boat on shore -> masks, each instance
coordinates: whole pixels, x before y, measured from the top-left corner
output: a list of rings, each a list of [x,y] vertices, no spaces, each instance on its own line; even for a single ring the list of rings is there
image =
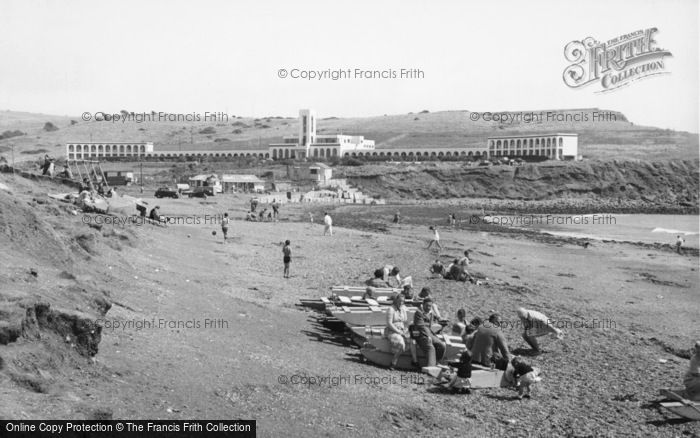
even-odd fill
[[[386,324],[386,314],[388,306],[349,307],[344,306],[339,307],[332,307],[327,309],[328,315],[342,321],[349,326],[382,326]],[[411,306],[407,311],[408,320],[412,320],[417,309]]]
[[[383,337],[370,336],[360,350],[361,353],[365,359],[371,362],[384,367],[390,367],[393,356],[389,340]],[[466,347],[461,338],[457,336],[443,335],[437,335],[446,343],[446,350],[441,362],[444,363],[457,360]],[[394,368],[408,370],[416,370],[412,363],[412,358],[409,348],[399,356],[397,364]],[[416,345],[416,354],[419,365],[424,368],[427,363],[427,358],[424,352]]]
[[[365,293],[368,287],[364,286],[333,286],[331,289],[331,296],[354,298],[352,297],[362,297]],[[397,288],[373,288],[373,294],[376,300],[379,297],[385,297],[391,299],[396,294],[397,294],[403,291]]]
[[[673,390],[665,389],[661,389],[660,394],[674,401],[660,402],[660,406],[674,413],[675,414],[690,420],[700,421],[700,402],[686,399],[682,396],[684,390],[682,389]]]

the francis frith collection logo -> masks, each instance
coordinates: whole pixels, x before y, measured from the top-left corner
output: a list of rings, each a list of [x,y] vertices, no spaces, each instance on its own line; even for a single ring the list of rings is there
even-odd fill
[[[597,92],[608,92],[627,85],[634,81],[651,76],[667,73],[664,61],[664,57],[673,55],[669,51],[658,47],[654,38],[657,28],[649,28],[622,35],[604,42],[600,42],[591,37],[586,38],[580,41],[576,40],[567,44],[565,48],[565,57],[571,64],[564,70],[563,79],[566,85],[572,88],[579,88],[599,82],[601,89]]]

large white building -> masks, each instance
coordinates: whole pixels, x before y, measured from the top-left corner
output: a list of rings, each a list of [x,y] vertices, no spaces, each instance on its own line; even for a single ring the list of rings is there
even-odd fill
[[[153,142],[127,143],[101,142],[95,143],[67,143],[66,148],[67,159],[102,159],[132,157],[136,159],[145,158],[171,158],[184,157],[188,159],[196,160],[208,157],[233,159],[246,157],[281,160],[288,159],[306,159],[322,161],[335,158],[356,157],[370,157],[379,159],[408,160],[439,159],[453,157],[478,159],[497,157],[538,157],[555,160],[578,159],[578,134],[566,133],[488,137],[485,146],[470,146],[434,147],[429,144],[418,148],[375,148],[375,143],[361,136],[337,134],[321,135],[316,133],[316,113],[312,110],[304,109],[299,111],[299,135],[283,137],[283,142],[270,144],[268,148],[219,150],[154,150]]]
[[[571,133],[558,133],[554,134],[526,135],[489,137],[487,141],[488,149],[488,155],[491,157],[543,157],[554,160],[570,160],[578,158],[578,135]]]
[[[270,144],[270,156],[274,159],[281,159],[328,158],[349,156],[355,154],[372,152],[375,148],[374,141],[365,139],[361,136],[354,136],[338,134],[326,135],[316,135],[316,113],[312,110],[304,109],[299,111],[299,136],[285,136],[282,143]]]
[[[154,151],[153,142],[79,142],[75,143],[66,143],[66,155],[67,159],[85,159],[115,157],[143,157],[150,156]]]

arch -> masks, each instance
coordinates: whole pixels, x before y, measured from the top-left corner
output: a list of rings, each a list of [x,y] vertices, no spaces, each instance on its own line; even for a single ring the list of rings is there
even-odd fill
[[[501,147],[501,142],[499,139],[496,143],[496,147],[497,149]]]
[[[272,157],[273,159],[277,159],[277,151],[278,150],[274,149],[272,151]]]
[[[546,140],[546,147],[549,148],[551,147],[551,140],[552,139],[548,138]]]
[[[383,151],[381,151],[380,153],[379,151],[379,156],[382,157],[385,155]]]
[[[413,157],[414,155],[414,154],[412,151],[408,153],[409,158],[410,157]]]
[[[119,155],[122,156],[124,155],[124,151],[125,149],[124,145],[119,145]]]
[[[349,157],[350,156],[349,153],[345,152],[347,153],[344,153],[344,157]]]
[[[338,149],[333,149],[333,156],[338,156]]]
[[[516,143],[516,147],[519,148],[521,147],[521,141],[519,138]]]
[[[289,149],[285,149],[284,154],[284,156],[287,160],[289,157]]]
[[[377,156],[377,152],[373,152],[372,155],[373,156]]]
[[[563,139],[560,137],[559,136],[558,143],[558,144],[560,148],[563,147]]]
[[[98,157],[100,155],[104,155],[104,147],[103,145],[99,145],[97,148]]]
[[[437,156],[436,151],[435,153],[434,151],[430,153],[430,156],[433,157]]]
[[[444,155],[442,151],[441,151],[439,152],[438,152],[437,156],[440,157],[442,157]]]
[[[146,146],[142,145],[140,147],[140,153],[145,153],[145,147]]]
[[[314,157],[318,157],[318,151],[319,153],[318,149],[314,149],[313,151],[313,155]]]
[[[468,158],[469,157],[473,156],[473,155],[472,151],[471,151],[467,153]]]
[[[264,154],[264,158],[269,159],[270,157],[269,151],[268,153],[266,153]]]
[[[492,139],[490,142],[489,148],[490,146],[490,149],[493,149],[494,147],[494,142]]]
[[[350,155],[353,157],[356,157],[356,154],[354,152]]]
[[[328,148],[326,150],[326,157],[331,157],[331,150],[332,149]]]

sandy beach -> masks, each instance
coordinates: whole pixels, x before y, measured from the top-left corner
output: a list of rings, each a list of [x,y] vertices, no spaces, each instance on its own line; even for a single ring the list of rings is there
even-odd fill
[[[257,418],[260,436],[298,435],[343,436],[426,434],[437,436],[484,433],[546,436],[620,434],[670,436],[698,434],[697,425],[674,418],[654,405],[660,387],[679,387],[693,342],[698,338],[698,254],[680,256],[665,248],[652,249],[638,245],[598,242],[584,249],[575,239],[560,239],[530,234],[441,229],[443,251],[425,250],[431,234],[424,225],[388,224],[379,232],[350,228],[342,214],[334,216],[334,236],[323,236],[323,225],[309,223],[305,206],[283,206],[280,222],[254,223],[242,221],[248,197],[216,197],[206,201],[195,199],[155,200],[164,215],[195,218],[192,225],[104,225],[100,231],[88,226],[96,216],[68,213],[53,199],[37,205],[37,214],[43,222],[56,209],[65,231],[95,234],[92,254],[77,253],[70,271],[75,280],[61,280],[61,288],[108,289],[113,306],[101,319],[102,337],[94,363],[76,353],[40,361],[32,376],[43,385],[41,391],[28,390],[16,377],[28,340],[3,348],[1,418],[144,418],[155,419],[226,418]],[[503,315],[509,348],[543,370],[543,381],[535,388],[532,400],[518,401],[514,391],[503,388],[479,390],[469,395],[448,395],[431,390],[424,375],[383,369],[360,361],[359,349],[346,337],[317,323],[317,313],[297,306],[299,299],[325,297],[333,284],[361,285],[375,268],[391,262],[413,278],[416,287],[430,287],[442,313],[453,319],[458,308],[466,308],[468,317],[487,316],[493,309]],[[539,310],[562,325],[564,340],[545,340],[543,354],[531,357],[517,327],[515,309],[521,306]],[[472,250],[474,272],[489,279],[481,286],[432,278],[427,269],[436,257],[448,262],[466,249]],[[38,294],[50,302],[61,270],[50,257],[39,268]],[[2,183],[19,186],[13,196],[26,203],[48,189],[2,175]],[[224,244],[218,224],[206,221],[226,212],[232,216],[231,239]],[[282,277],[282,241],[292,240],[291,279]],[[19,259],[3,264],[4,290],[11,273],[25,268]],[[110,243],[110,232],[125,236],[118,247]],[[3,235],[4,244],[13,249],[13,239]],[[44,346],[53,345],[50,335]]]

